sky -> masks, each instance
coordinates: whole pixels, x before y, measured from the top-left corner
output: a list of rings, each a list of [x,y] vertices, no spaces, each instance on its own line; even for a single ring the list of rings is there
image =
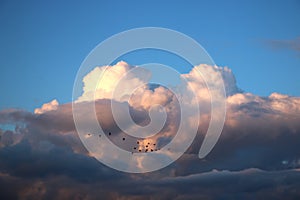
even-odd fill
[[[33,1],[4,1],[0,1],[0,89],[3,93],[0,97],[0,199],[194,199],[300,199],[300,85],[299,81],[300,47],[300,2],[295,0],[281,1],[167,1]],[[108,66],[96,66],[77,80],[76,75],[86,56],[101,42],[115,34],[134,28],[161,27],[181,32],[201,44],[214,61],[215,66],[201,64],[194,66],[173,54],[157,50],[145,50],[132,52],[121,56]],[[138,72],[139,66],[146,63],[162,63],[175,69],[187,82],[178,89],[189,91],[178,97],[171,89],[160,86],[148,87]],[[204,142],[212,119],[218,120],[223,126],[215,145],[206,157],[199,159],[199,149]],[[127,130],[138,133],[156,130],[163,120],[148,113],[161,114],[162,106],[166,115],[165,123],[157,134],[144,138],[126,134]],[[157,171],[152,170],[164,162],[147,162],[147,155],[157,155],[166,160],[175,158],[171,164]],[[76,99],[72,99],[73,86],[76,81],[82,82],[82,91]],[[215,105],[218,111],[226,102],[226,114],[221,112],[213,113],[211,96],[218,96]],[[118,151],[109,149],[107,144],[118,146],[128,157],[120,156]],[[207,81],[197,71],[207,72],[210,88],[206,88]],[[100,84],[95,84],[100,74],[105,71]],[[191,138],[195,139],[186,147],[181,145]],[[133,169],[146,173],[124,173]],[[221,99],[224,92],[219,83],[223,84],[227,96]],[[183,134],[178,134],[180,124],[184,127]],[[114,96],[116,87],[123,94]],[[94,123],[102,127],[101,131],[94,127]],[[127,107],[132,121],[125,114]],[[115,114],[110,105],[116,106]],[[134,94],[129,92],[138,87]],[[186,110],[179,110],[182,105]],[[132,95],[128,101],[123,100]],[[121,77],[124,82],[118,83]],[[178,147],[182,154],[178,155]],[[95,109],[95,114],[89,109]]]
[[[205,48],[218,66],[227,66],[232,69],[236,76],[239,87],[246,91],[263,96],[269,96],[274,91],[294,96],[299,96],[299,35],[300,31],[299,22],[299,2],[290,0],[286,2],[278,1],[242,1],[188,1],[131,1],[127,2],[119,1],[90,1],[86,3],[79,1],[56,1],[52,2],[40,1],[1,1],[0,7],[1,43],[0,51],[1,59],[1,90],[6,93],[1,99],[0,108],[17,107],[33,111],[35,107],[55,98],[60,102],[65,103],[71,101],[73,85],[76,73],[84,59],[93,48],[104,40],[115,34],[129,29],[148,26],[169,28],[183,33],[193,38]],[[156,58],[155,54],[145,52],[127,59],[131,64],[169,60],[169,65],[174,64],[169,57]],[[288,43],[296,43],[294,47]]]

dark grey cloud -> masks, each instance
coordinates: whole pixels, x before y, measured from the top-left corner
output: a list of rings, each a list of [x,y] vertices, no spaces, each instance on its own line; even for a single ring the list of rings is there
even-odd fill
[[[8,189],[0,193],[0,197],[18,198],[18,194],[14,191],[22,191],[23,198],[29,199],[241,199],[299,199],[299,181],[300,175],[299,171],[292,170],[278,171],[271,171],[271,172],[255,169],[247,169],[247,170],[231,172],[232,171],[219,171],[215,170],[210,172],[181,177],[181,176],[160,178],[151,178],[143,176],[137,178],[133,178],[127,175],[119,178],[113,178],[113,180],[104,180],[100,179],[89,182],[83,182],[68,176],[51,176],[44,178],[36,178],[26,179],[9,175],[1,175],[0,180],[0,187]]]
[[[0,152],[1,160],[0,168],[4,171],[1,172],[20,177],[29,178],[35,178],[37,177],[42,178],[53,175],[57,176],[62,175],[83,181],[91,181],[100,178],[104,181],[113,180],[118,173],[112,173],[112,171],[106,171],[104,167],[95,159],[84,155],[75,153],[69,149],[56,146],[52,144],[47,144],[51,147],[45,148],[45,143],[39,147],[32,147],[28,141],[23,141],[15,145],[2,148]]]

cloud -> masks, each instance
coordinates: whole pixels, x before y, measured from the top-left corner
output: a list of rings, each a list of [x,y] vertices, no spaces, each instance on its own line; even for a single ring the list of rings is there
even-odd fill
[[[36,108],[34,111],[35,114],[41,114],[48,111],[55,110],[56,110],[59,104],[57,100],[55,99],[51,101],[51,102],[43,104],[41,108]]]
[[[83,83],[84,83],[82,96],[79,97],[77,101],[79,102],[86,101],[91,101],[95,99],[110,99],[121,100],[127,95],[132,93],[131,91],[141,84],[145,84],[141,79],[132,69],[137,68],[129,65],[125,62],[121,61],[116,64],[117,65],[112,66],[108,66],[96,67],[83,78]],[[117,85],[119,86],[118,93],[114,93],[115,89]],[[125,80],[120,83],[125,74],[126,75]]]
[[[52,199],[69,199],[73,198],[84,199],[183,199],[233,199],[237,198],[256,199],[264,199],[268,198],[277,199],[295,199],[299,195],[298,191],[299,185],[299,173],[295,170],[272,171],[272,172],[256,169],[250,169],[238,171],[225,171],[214,170],[204,173],[195,174],[187,176],[171,176],[159,177],[143,176],[135,177],[108,170],[103,172],[104,166],[98,166],[90,172],[94,175],[89,174],[84,178],[79,179],[64,175],[52,175],[45,178],[33,178],[27,177],[26,179],[16,175],[0,174],[0,182],[1,188],[7,189],[1,191],[0,198],[11,198]],[[73,167],[80,175],[89,169],[84,166],[91,166],[90,162],[79,162]],[[49,171],[54,169],[48,168]]]
[[[156,90],[152,91],[146,83],[151,77],[151,71],[136,66],[132,66],[125,62],[122,61],[113,66],[108,66],[96,67],[83,78],[83,93],[77,100],[77,102],[87,101],[91,101],[99,99],[113,99],[119,101],[127,100],[127,98],[133,94],[133,97],[137,97],[138,95],[145,96],[140,99],[145,102],[139,102],[142,104],[144,103],[149,105],[150,101],[153,105],[152,99],[156,103],[160,104],[168,101],[168,97],[164,97],[164,95],[169,95],[164,88],[160,87]],[[225,88],[227,96],[229,96],[242,91],[237,87],[235,78],[231,70],[227,67],[210,66],[205,64],[203,64],[194,67],[188,74],[183,74],[180,76],[187,80],[189,85],[200,94],[197,95],[203,98],[208,97],[206,84],[207,84],[203,78],[204,75],[209,75],[210,84],[215,87],[221,84],[219,75],[220,73],[224,81]],[[206,74],[202,74],[199,72],[206,72]],[[160,92],[157,97],[156,92]],[[223,88],[215,88],[219,90]],[[147,105],[143,106],[147,108]]]
[[[72,103],[60,104],[54,100],[49,103],[45,104],[34,113],[16,109],[8,109],[0,111],[0,125],[8,125],[12,126],[11,130],[0,129],[0,189],[0,199],[97,199],[101,198],[110,199],[231,199],[239,198],[255,199],[295,199],[299,197],[300,141],[300,98],[274,93],[267,97],[260,97],[250,93],[243,93],[236,85],[234,76],[229,68],[204,65],[200,66],[210,71],[212,78],[216,72],[221,72],[225,85],[225,89],[229,94],[226,100],[227,104],[227,114],[224,129],[218,142],[210,154],[204,159],[198,159],[198,151],[206,132],[210,118],[210,108],[206,107],[210,97],[202,77],[195,70],[183,75],[196,92],[197,98],[189,109],[193,109],[195,105],[200,105],[201,109],[198,133],[194,142],[182,157],[168,167],[156,172],[137,175],[122,173],[109,168],[98,162],[85,148],[81,142],[75,128],[72,111]],[[126,91],[118,97],[113,98],[114,83],[98,87],[95,104],[97,117],[106,134],[113,131],[112,142],[130,152],[137,138],[127,136],[120,130],[113,118],[110,106],[112,101],[121,108],[125,105],[129,107],[131,116],[134,122],[140,125],[147,125],[149,121],[149,111],[153,103],[161,105],[166,108],[167,116],[167,121],[161,133],[141,142],[139,148],[144,149],[149,140],[162,146],[172,140],[177,129],[178,117],[178,102],[171,90],[164,87],[158,87],[152,88],[146,85],[137,90],[127,104],[121,97],[127,98]],[[87,127],[90,123],[89,112],[85,109],[93,98],[93,85],[103,68],[97,67],[84,78],[84,92],[77,103],[80,115],[84,117]],[[122,61],[113,67],[106,66],[108,77],[104,77],[104,81],[117,80],[125,73],[135,68]],[[132,87],[140,85],[143,81],[132,73],[127,77]],[[126,136],[126,143],[119,141]]]
[[[300,51],[300,37],[297,37],[297,38],[289,40],[270,40],[266,41],[266,44],[275,50],[290,50],[298,52]]]

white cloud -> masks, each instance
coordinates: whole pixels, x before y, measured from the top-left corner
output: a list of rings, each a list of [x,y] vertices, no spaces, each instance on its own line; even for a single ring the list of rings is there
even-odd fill
[[[35,114],[40,114],[50,111],[55,110],[57,109],[59,104],[57,100],[55,99],[51,101],[51,102],[43,104],[41,108],[36,108],[34,111]]]
[[[142,69],[136,70],[140,67],[131,66],[125,62],[122,61],[113,66],[107,66],[97,67],[87,74],[83,79],[83,94],[77,100],[77,102],[90,101],[101,99],[113,99],[119,101],[128,101],[130,105],[136,108],[150,109],[153,105],[158,104],[164,106],[174,100],[174,95],[170,90],[163,87],[159,87],[151,90],[146,84],[148,79],[151,75],[151,72]],[[190,103],[201,106],[203,113],[207,113],[210,111],[211,99],[211,95],[221,99],[224,95],[223,87],[219,87],[223,84],[224,79],[225,93],[229,96],[241,91],[236,85],[236,80],[231,70],[227,67],[210,66],[208,65],[202,64],[194,67],[188,74],[182,74],[181,77],[185,79],[190,88],[192,88],[197,99],[185,99]],[[210,90],[209,92],[207,88],[208,84]],[[210,82],[204,82],[208,80]]]
[[[91,101],[99,99],[111,99],[120,100],[127,97],[127,95],[131,95],[132,91],[137,87],[144,84],[143,80],[141,80],[139,76],[136,75],[134,70],[130,71],[136,67],[131,66],[125,62],[121,61],[116,64],[117,65],[111,66],[107,66],[97,67],[87,74],[83,79],[84,86],[83,88],[83,92],[82,96],[78,98],[77,102],[87,101]]]

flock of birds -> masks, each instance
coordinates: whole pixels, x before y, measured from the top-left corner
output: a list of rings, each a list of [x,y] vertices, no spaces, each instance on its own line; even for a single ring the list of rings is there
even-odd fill
[[[133,146],[132,148],[132,152],[131,152],[132,154],[136,152],[146,152],[144,153],[158,151],[159,149],[157,147],[156,143],[152,143],[152,145],[149,141],[145,146],[144,144],[144,148],[140,148],[140,147],[142,143],[143,142],[141,142],[137,140],[136,142],[136,146]],[[110,136],[113,134],[110,132],[109,131],[108,136]],[[122,141],[124,141],[127,139],[124,137],[123,136]],[[91,136],[91,134],[87,134],[90,136]],[[98,136],[101,137],[101,135]]]

